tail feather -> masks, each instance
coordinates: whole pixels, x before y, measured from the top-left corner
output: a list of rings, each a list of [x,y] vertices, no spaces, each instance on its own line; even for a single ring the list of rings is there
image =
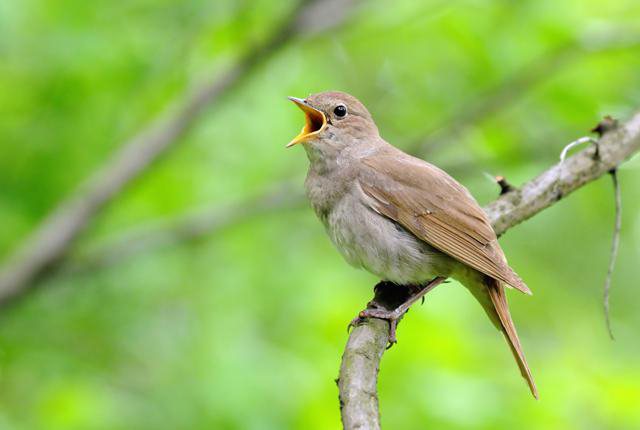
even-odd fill
[[[490,278],[486,278],[486,288],[491,301],[494,313],[499,318],[495,322],[498,327],[503,333],[508,342],[522,375],[527,382],[534,397],[538,400],[538,392],[529,368],[523,351],[513,322],[509,311],[504,288],[497,280]],[[485,309],[489,313],[490,309]]]
[[[538,400],[538,392],[529,368],[523,351],[513,322],[509,310],[504,287],[501,281],[476,272],[474,276],[467,276],[463,283],[481,304],[490,319],[499,331],[503,333],[511,350],[522,375],[526,381],[534,397]]]

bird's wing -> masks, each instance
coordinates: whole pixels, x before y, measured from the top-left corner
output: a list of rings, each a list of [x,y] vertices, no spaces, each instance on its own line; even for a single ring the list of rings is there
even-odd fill
[[[487,216],[475,200],[465,188],[445,172],[426,162],[397,151],[367,156],[361,160],[365,168],[359,178],[359,184],[366,195],[370,197],[367,202],[374,211],[397,222],[422,240],[444,253],[482,273],[505,283],[523,292],[531,294],[530,290],[508,264]]]

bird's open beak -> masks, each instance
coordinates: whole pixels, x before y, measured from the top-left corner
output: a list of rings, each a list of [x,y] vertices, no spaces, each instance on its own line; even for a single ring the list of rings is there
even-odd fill
[[[326,126],[327,122],[326,118],[323,112],[311,106],[303,99],[292,97],[287,97],[293,102],[305,113],[305,124],[300,133],[290,142],[285,146],[288,148],[309,139],[323,131]]]

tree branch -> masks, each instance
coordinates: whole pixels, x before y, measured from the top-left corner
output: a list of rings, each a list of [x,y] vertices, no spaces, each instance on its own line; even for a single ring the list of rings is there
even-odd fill
[[[622,199],[620,185],[618,179],[618,173],[616,167],[609,172],[611,176],[614,190],[614,198],[615,218],[613,235],[610,255],[610,259],[603,290],[603,308],[608,332],[611,340],[614,340],[614,336],[610,318],[610,302],[609,304],[611,282],[618,252],[622,222]]]
[[[76,192],[57,206],[0,269],[0,304],[21,293],[49,268],[66,255],[72,243],[101,209],[118,195],[122,189],[138,177],[162,155],[178,143],[209,106],[221,100],[291,40],[298,36],[330,27],[342,21],[351,8],[354,0],[302,0],[289,17],[261,44],[250,50],[222,75],[211,80],[192,92],[187,91],[171,115],[158,119],[131,139]],[[315,12],[330,7],[336,13],[320,15],[319,20]]]
[[[640,111],[624,125],[604,134],[597,147],[590,147],[552,167],[518,189],[505,193],[485,208],[494,228],[498,234],[502,234],[512,227],[528,219],[577,189],[609,172],[632,155],[640,150]],[[388,341],[389,325],[385,320],[369,319],[354,328],[351,333],[344,352],[339,381],[342,420],[345,430],[360,429],[380,429],[376,386],[380,361]],[[376,302],[393,309],[393,302],[387,306],[376,290]]]

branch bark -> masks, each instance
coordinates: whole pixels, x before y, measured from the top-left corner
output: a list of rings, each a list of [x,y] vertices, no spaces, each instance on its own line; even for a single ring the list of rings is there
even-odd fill
[[[484,208],[499,236],[516,225],[528,219],[584,185],[599,178],[613,169],[640,150],[640,111],[625,124],[604,134],[597,146],[588,148],[545,171],[519,188],[506,193]],[[344,352],[339,380],[342,419],[345,430],[360,429],[380,429],[378,402],[376,387],[379,365],[388,341],[389,324],[385,321],[370,319],[352,329]],[[395,304],[382,301],[377,290],[375,301],[393,309]]]
[[[193,91],[186,91],[173,114],[158,119],[123,145],[120,150],[72,195],[57,206],[0,269],[0,304],[21,293],[49,268],[66,255],[72,243],[101,209],[118,195],[129,184],[138,177],[162,155],[178,143],[202,115],[206,108],[221,100],[290,41],[300,35],[327,29],[343,20],[353,4],[354,0],[302,0],[287,19],[262,43],[246,53],[227,71]],[[333,10],[333,13],[325,13],[318,15],[321,10]]]

